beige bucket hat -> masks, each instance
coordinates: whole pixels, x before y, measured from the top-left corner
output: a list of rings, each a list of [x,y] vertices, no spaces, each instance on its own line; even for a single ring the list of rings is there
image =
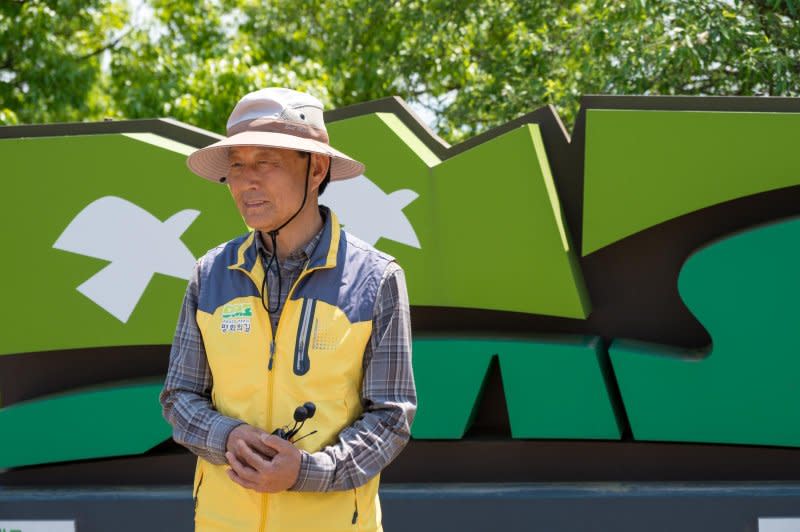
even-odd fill
[[[311,95],[285,88],[266,88],[249,93],[238,101],[227,121],[227,138],[191,153],[187,160],[188,167],[199,176],[215,182],[225,182],[228,171],[227,149],[233,146],[263,146],[297,150],[323,154],[331,157],[330,177],[332,181],[355,177],[364,173],[365,165],[331,147],[324,121],[322,103]]]

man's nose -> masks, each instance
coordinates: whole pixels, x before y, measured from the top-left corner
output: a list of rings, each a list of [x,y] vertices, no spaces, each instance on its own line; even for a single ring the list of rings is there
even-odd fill
[[[258,172],[257,163],[253,163],[251,164],[244,164],[242,171],[242,176],[244,181],[249,187],[253,187],[259,183],[260,177]]]

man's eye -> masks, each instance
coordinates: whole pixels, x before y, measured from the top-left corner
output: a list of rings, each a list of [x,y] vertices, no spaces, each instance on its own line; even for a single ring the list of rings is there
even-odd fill
[[[243,166],[242,163],[236,162],[233,163],[232,162],[230,166],[233,168],[237,168]]]

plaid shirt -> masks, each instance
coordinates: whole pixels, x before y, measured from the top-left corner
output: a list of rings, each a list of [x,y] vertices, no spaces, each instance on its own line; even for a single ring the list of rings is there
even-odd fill
[[[364,377],[361,394],[364,411],[360,418],[340,432],[337,443],[315,453],[301,452],[301,464],[298,478],[291,491],[322,491],[350,489],[363,484],[376,475],[398,455],[410,437],[410,428],[416,409],[416,394],[411,362],[411,330],[408,298],[403,270],[393,261],[384,272],[378,292],[373,313],[373,330],[364,352]],[[212,408],[210,397],[213,379],[209,369],[202,339],[195,317],[197,307],[201,258],[196,265],[186,291],[170,355],[168,372],[160,398],[164,416],[172,424],[174,440],[211,463],[226,464],[225,454],[228,434],[243,421],[224,416]],[[279,309],[269,315],[274,332],[281,309],[290,289],[321,238],[321,230],[306,244],[282,261],[280,290],[269,290],[269,307]],[[278,278],[274,264],[266,274],[269,287],[278,287]],[[263,246],[260,234],[256,241],[265,266],[271,253]]]

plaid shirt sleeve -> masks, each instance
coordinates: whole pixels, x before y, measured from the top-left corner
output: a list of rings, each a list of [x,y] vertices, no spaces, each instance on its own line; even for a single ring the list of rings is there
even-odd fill
[[[375,304],[372,334],[364,354],[365,369],[362,393],[363,415],[340,433],[336,444],[314,453],[302,451],[300,472],[297,481],[290,489],[294,491],[323,491],[352,489],[365,483],[377,474],[398,455],[410,438],[410,427],[416,411],[417,400],[412,365],[410,313],[404,271],[393,261],[383,275]]]
[[[216,411],[211,404],[212,377],[208,365],[202,337],[196,321],[196,313],[198,301],[201,260],[196,263],[185,294],[171,350],[167,374],[160,398],[164,417],[173,426],[173,439],[197,455],[214,464],[227,463],[224,455],[228,436],[232,430],[243,422],[223,415]]]

